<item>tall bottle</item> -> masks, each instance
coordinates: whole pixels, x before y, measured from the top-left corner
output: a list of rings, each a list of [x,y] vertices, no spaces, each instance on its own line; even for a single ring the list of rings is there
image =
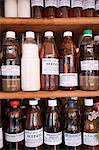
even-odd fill
[[[15,33],[14,31],[7,31],[6,34],[5,41],[4,39],[3,46],[3,53],[2,64],[1,68],[2,80],[2,91],[12,92],[16,91],[20,91],[20,50],[19,45],[16,40]]]
[[[44,5],[44,1],[42,0],[31,0],[31,9],[32,13],[31,11],[32,14],[32,18],[42,18],[43,17]]]
[[[55,18],[56,16],[57,2],[57,0],[45,0],[45,7],[44,16],[48,18]]]
[[[79,83],[80,89],[85,90],[97,90],[99,86],[99,75],[98,77],[99,71],[99,64],[97,56],[98,52],[99,51],[95,52],[95,44],[93,40],[92,34],[92,30],[85,30],[83,34],[83,36],[80,46],[80,66],[79,79]]]
[[[20,103],[18,100],[11,100],[10,103],[10,109],[7,115],[7,126],[5,130],[6,130],[5,134],[5,138],[6,142],[5,149],[10,150],[20,150],[24,149],[24,133],[22,120],[21,111],[19,107]]]
[[[95,8],[95,0],[83,0],[83,17],[93,17],[94,16]]]
[[[2,150],[3,146],[3,135],[2,122],[2,115],[1,112],[2,114],[1,107],[2,109],[1,104],[1,99],[0,102],[0,150]]]
[[[60,146],[62,142],[62,133],[61,122],[60,113],[60,109],[58,107],[57,100],[55,99],[51,99],[49,100],[48,101],[48,108],[46,112],[45,122],[44,133],[44,139],[45,149],[48,150],[46,149],[51,150],[60,150]]]
[[[99,0],[96,0],[95,12],[95,16],[99,16]]]
[[[58,0],[58,4],[57,13],[57,18],[65,18],[69,17],[70,4],[70,0]]]
[[[36,91],[40,90],[40,65],[39,54],[38,47],[35,40],[34,39],[35,37],[34,32],[30,31],[27,31],[26,34],[26,39],[24,43],[23,42],[22,51],[21,66],[21,86],[23,91]]]
[[[61,51],[60,60],[60,84],[59,82],[60,86],[60,89],[69,90],[73,90],[77,88],[78,84],[78,77],[75,67],[76,69],[75,60],[75,56],[76,48],[72,38],[72,32],[70,31],[66,31],[65,33],[64,31],[63,38],[64,36],[63,40],[60,50]]]
[[[83,120],[84,124],[83,139],[84,149],[93,150],[98,150],[99,148],[99,143],[97,135],[98,134],[98,130],[96,121],[96,117],[95,112],[93,108],[93,99],[87,98],[85,99],[84,100],[84,122]]]
[[[41,90],[57,90],[58,88],[59,71],[59,64],[58,53],[54,39],[54,37],[53,32],[49,31],[47,31],[46,33],[45,31],[44,37],[45,35],[45,39],[41,50],[40,56],[41,60]]]
[[[26,115],[25,131],[25,149],[28,150],[32,149],[33,150],[42,150],[43,148],[42,149],[43,141],[43,125],[41,111],[39,106],[38,105],[38,100],[34,99],[33,100],[29,100],[29,108]]]
[[[0,0],[0,18],[3,17],[4,17],[4,0]]]

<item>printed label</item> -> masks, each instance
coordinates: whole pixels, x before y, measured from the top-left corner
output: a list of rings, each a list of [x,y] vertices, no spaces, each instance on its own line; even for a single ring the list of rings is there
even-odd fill
[[[0,148],[4,147],[3,146],[3,132],[1,127],[0,129]]]
[[[64,87],[78,86],[78,77],[77,73],[61,73],[60,76],[60,86],[64,86],[62,87],[66,86]]]
[[[25,146],[28,147],[37,147],[43,144],[43,128],[36,130],[25,130]]]
[[[20,76],[20,66],[16,65],[3,65],[2,67],[1,65],[1,70],[2,76]]]
[[[54,58],[43,58],[42,61],[42,74],[47,75],[59,75],[59,60]]]
[[[65,145],[70,146],[78,146],[82,144],[81,133],[82,132],[73,134],[68,133],[64,133]]]
[[[99,64],[98,60],[85,60],[81,61],[81,70],[84,71],[88,70],[90,71],[94,70],[92,71],[97,70],[99,70]]]
[[[97,137],[97,133],[88,133],[84,132],[83,135],[83,141],[85,145],[94,146],[98,145],[99,144],[98,141]]]
[[[96,10],[99,10],[99,0],[96,0]]]
[[[70,0],[59,0],[58,3],[58,7],[62,7],[65,6],[70,7]]]
[[[44,132],[44,143],[48,145],[58,145],[62,143],[62,132],[54,133],[52,133]]]
[[[47,7],[52,6],[57,7],[57,0],[45,0],[45,7]]]
[[[81,7],[82,9],[83,5],[83,0],[72,0],[71,3],[71,8],[77,7]]]
[[[83,0],[83,9],[86,9],[91,8],[95,9],[95,0]]]
[[[32,8],[34,6],[42,6],[43,8],[44,5],[43,0],[31,0],[31,4]]]
[[[5,133],[5,138],[7,142],[19,142],[23,140],[24,140],[24,130],[23,132],[14,134]]]

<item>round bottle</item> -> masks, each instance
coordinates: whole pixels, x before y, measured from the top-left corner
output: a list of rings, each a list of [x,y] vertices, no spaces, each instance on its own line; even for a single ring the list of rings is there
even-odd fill
[[[95,8],[95,0],[83,0],[83,17],[93,17],[94,16]]]
[[[97,16],[98,18],[99,14],[99,0],[96,0],[95,12],[95,16]]]

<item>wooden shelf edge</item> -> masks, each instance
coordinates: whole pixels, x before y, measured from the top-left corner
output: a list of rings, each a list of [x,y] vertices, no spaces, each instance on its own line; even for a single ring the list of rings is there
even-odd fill
[[[17,92],[13,92],[9,93],[5,92],[0,92],[0,97],[1,101],[3,99],[20,99],[24,98],[22,99],[38,98],[42,98],[57,97],[95,97],[99,96],[99,90],[97,91],[83,91],[79,90],[73,91],[63,91],[59,90],[57,91],[46,91],[30,92],[21,92],[23,91]]]

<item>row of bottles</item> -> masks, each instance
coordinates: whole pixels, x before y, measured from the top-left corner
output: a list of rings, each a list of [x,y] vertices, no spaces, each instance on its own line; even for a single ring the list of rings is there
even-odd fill
[[[1,13],[0,16],[11,17],[19,17],[30,18],[28,17],[37,18],[41,18],[45,17],[50,18],[56,18],[54,17],[60,18],[75,17],[79,17],[83,16],[84,17],[88,17],[99,16],[99,0],[0,0]]]
[[[59,52],[58,50],[55,42],[54,35],[52,31],[46,31],[44,34],[44,41],[40,49],[39,48],[37,43],[35,39],[35,34],[31,31],[27,31],[26,34],[26,38],[22,43],[21,49],[19,44],[16,40],[15,33],[14,31],[10,31],[6,32],[6,36],[4,41],[3,39],[3,54],[1,66],[1,74],[2,80],[1,78],[2,84],[1,82],[2,91],[5,91],[10,92],[23,90],[24,91],[37,91],[41,89],[42,90],[56,90],[60,89],[65,90],[73,90],[77,89],[86,90],[98,90],[99,88],[99,51],[98,53],[99,47],[99,35],[95,36],[93,41],[93,35],[92,30],[85,30],[81,39],[80,42],[78,51],[77,51],[75,43],[73,40],[73,36],[71,31],[64,31],[62,41],[59,47]]]
[[[84,106],[81,111],[80,106],[79,108],[80,105],[77,100],[77,97],[71,97],[73,98],[68,98],[68,100],[63,102],[58,100],[55,98],[51,98],[45,101],[47,105],[46,104],[46,109],[43,102],[42,106],[41,104],[38,100],[40,99],[33,99],[29,100],[29,106],[27,103],[27,108],[25,104],[21,104],[19,100],[9,100],[7,103],[2,104],[2,107],[1,106],[0,109],[2,108],[2,119],[0,125],[1,126],[0,131],[0,148],[2,148],[2,150],[35,150],[63,150],[61,149],[70,150],[98,150],[99,146],[98,131],[98,125],[97,120],[99,116],[99,101],[95,104],[98,104],[97,107],[94,105],[93,100],[92,98],[85,98],[84,101]],[[2,132],[2,126],[3,128],[3,134],[1,134]],[[5,108],[5,104],[8,106]],[[26,107],[22,107],[22,105],[24,106]],[[4,142],[4,146],[3,148],[3,144]],[[63,104],[61,103],[66,102]],[[4,139],[3,137],[4,134]]]

